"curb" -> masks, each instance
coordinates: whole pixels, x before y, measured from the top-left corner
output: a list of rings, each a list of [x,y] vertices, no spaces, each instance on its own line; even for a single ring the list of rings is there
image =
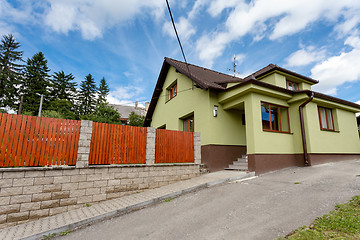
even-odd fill
[[[50,234],[58,234],[65,231],[73,230],[76,228],[82,227],[98,221],[107,219],[118,216],[150,206],[169,198],[173,198],[178,197],[182,195],[209,187],[211,187],[225,183],[234,181],[239,180],[245,180],[249,179],[249,180],[254,178],[255,174],[253,171],[244,175],[227,178],[215,181],[197,185],[198,186],[188,188],[172,193],[146,201],[139,203],[123,208],[119,209],[103,214],[96,216],[74,223],[69,224],[61,227],[33,235],[28,237],[23,238],[21,239],[28,240],[34,240],[41,239],[45,236]]]

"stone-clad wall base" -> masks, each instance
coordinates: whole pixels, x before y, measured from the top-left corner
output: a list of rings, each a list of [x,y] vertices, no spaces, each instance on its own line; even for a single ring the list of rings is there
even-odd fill
[[[255,171],[256,176],[257,175],[272,171],[281,169],[294,166],[300,166],[298,167],[304,166],[304,159],[303,154],[249,154],[248,157],[248,170],[251,171]]]
[[[310,165],[315,165],[324,163],[328,162],[332,162],[348,160],[359,160],[360,158],[360,154],[309,154],[308,156]]]
[[[129,194],[138,192],[150,188],[155,188],[169,184],[180,180],[184,180],[199,176],[199,164],[162,164],[160,165],[121,165],[99,166],[90,166],[89,168],[77,169],[73,167],[41,168],[27,168],[5,169],[0,169],[0,228],[64,212],[98,202],[120,197]]]

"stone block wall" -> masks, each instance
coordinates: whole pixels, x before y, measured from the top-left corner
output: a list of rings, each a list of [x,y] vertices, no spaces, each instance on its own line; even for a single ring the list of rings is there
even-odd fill
[[[162,164],[160,165],[122,165],[96,166],[85,168],[66,167],[46,168],[30,168],[0,169],[0,228],[64,212],[98,202],[115,198],[140,191],[150,188],[154,188],[169,184],[180,180],[184,180],[199,176],[199,164]]]

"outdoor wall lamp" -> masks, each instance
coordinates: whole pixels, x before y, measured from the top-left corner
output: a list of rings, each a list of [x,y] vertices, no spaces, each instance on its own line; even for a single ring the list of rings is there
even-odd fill
[[[218,106],[214,105],[213,116],[216,117],[217,117],[218,113]]]

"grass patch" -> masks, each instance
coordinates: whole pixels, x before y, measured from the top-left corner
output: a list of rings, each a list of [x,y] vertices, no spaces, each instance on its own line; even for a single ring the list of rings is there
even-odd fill
[[[90,207],[92,205],[88,203],[85,204],[86,207]]]
[[[175,198],[171,197],[170,198],[164,199],[163,202],[169,202],[173,200]]]
[[[50,233],[47,235],[43,235],[43,238],[41,239],[45,240],[49,240],[55,237],[56,235],[56,233],[50,234]]]
[[[336,209],[328,214],[318,218],[309,226],[304,226],[296,230],[283,238],[278,238],[281,239],[303,240],[312,239],[316,240],[319,239],[360,239],[360,196],[355,196],[348,203],[336,205]]]
[[[299,182],[294,182],[294,184],[302,184]]]
[[[60,232],[60,236],[65,236],[70,235],[71,231],[71,230],[67,231],[64,231]]]

